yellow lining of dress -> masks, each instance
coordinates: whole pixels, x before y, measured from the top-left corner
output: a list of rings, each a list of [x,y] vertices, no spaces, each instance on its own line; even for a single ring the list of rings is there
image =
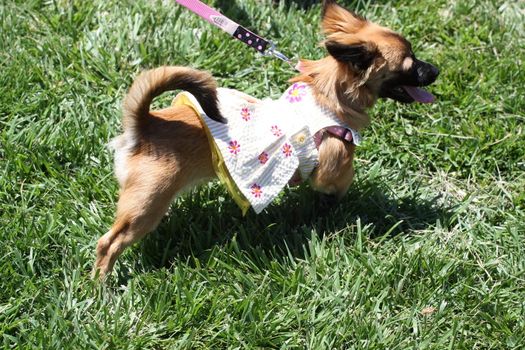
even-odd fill
[[[183,92],[177,95],[173,101],[171,106],[187,106],[193,109],[199,118],[207,136],[212,154],[212,161],[215,172],[219,179],[226,187],[236,203],[240,208],[244,216],[251,206],[249,202],[239,189],[232,178],[227,168],[221,153],[207,125],[202,118],[204,114],[201,108],[194,103],[193,99],[188,96],[188,93]]]

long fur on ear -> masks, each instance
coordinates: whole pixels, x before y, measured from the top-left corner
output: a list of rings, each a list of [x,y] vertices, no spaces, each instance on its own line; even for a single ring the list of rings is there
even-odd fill
[[[351,34],[355,33],[365,26],[368,23],[366,19],[352,12],[337,4],[335,0],[323,0],[322,17],[322,27],[325,34],[329,35],[335,33],[342,33]]]
[[[372,63],[377,53],[377,47],[371,43],[367,42],[362,42],[350,45],[342,44],[335,41],[329,41],[324,44],[332,57],[341,62],[350,63],[359,70],[366,70]]]
[[[323,0],[322,3],[321,17],[323,18],[325,15],[327,8],[332,5],[337,4],[336,1],[337,0]]]

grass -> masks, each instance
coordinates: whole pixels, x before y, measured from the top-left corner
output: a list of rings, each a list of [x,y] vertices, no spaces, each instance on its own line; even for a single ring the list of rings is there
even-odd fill
[[[0,344],[7,349],[224,349],[282,348],[287,349],[522,349],[525,345],[525,78],[522,67],[525,59],[524,2],[484,0],[461,2],[448,0],[344,2],[371,19],[400,31],[411,40],[418,56],[440,66],[442,74],[432,89],[439,101],[431,106],[380,102],[371,112],[373,121],[358,152],[356,180],[344,201],[334,208],[327,207],[306,187],[289,190],[263,214],[242,216],[222,186],[213,182],[178,199],[155,233],[123,254],[112,279],[105,286],[89,280],[96,240],[111,226],[117,191],[107,142],[120,132],[120,102],[126,90],[139,70],[163,64],[182,64],[211,71],[223,86],[235,87],[259,97],[279,95],[294,72],[279,61],[262,58],[169,1],[35,1],[5,1],[0,4],[0,294]],[[229,16],[277,42],[285,53],[316,59],[324,54],[318,45],[319,6],[313,1],[289,1],[273,8],[270,1],[214,1]],[[154,102],[159,106],[170,102],[171,94]]]

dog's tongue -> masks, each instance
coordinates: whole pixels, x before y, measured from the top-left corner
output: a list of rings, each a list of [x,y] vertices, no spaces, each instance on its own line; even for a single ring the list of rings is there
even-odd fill
[[[430,103],[434,102],[435,98],[432,94],[423,89],[413,86],[403,86],[404,89],[415,101],[423,103]]]

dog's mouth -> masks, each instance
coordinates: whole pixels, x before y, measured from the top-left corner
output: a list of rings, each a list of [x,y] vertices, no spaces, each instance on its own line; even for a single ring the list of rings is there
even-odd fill
[[[403,73],[399,73],[393,78],[383,83],[378,97],[392,98],[391,99],[404,103],[420,102],[421,103],[431,103],[435,101],[435,97],[430,93],[424,89],[435,81],[439,74],[439,69],[428,63],[418,60],[413,56],[414,63],[412,67],[409,71]]]
[[[414,101],[422,103],[432,103],[435,101],[435,97],[430,93],[424,89],[414,86],[403,85],[401,87],[405,93],[409,95],[413,100]]]
[[[430,93],[424,89],[420,87],[405,85],[398,85],[385,89],[380,93],[380,97],[389,98],[399,102],[406,103],[418,102],[421,103],[432,103],[435,101],[435,97]]]

